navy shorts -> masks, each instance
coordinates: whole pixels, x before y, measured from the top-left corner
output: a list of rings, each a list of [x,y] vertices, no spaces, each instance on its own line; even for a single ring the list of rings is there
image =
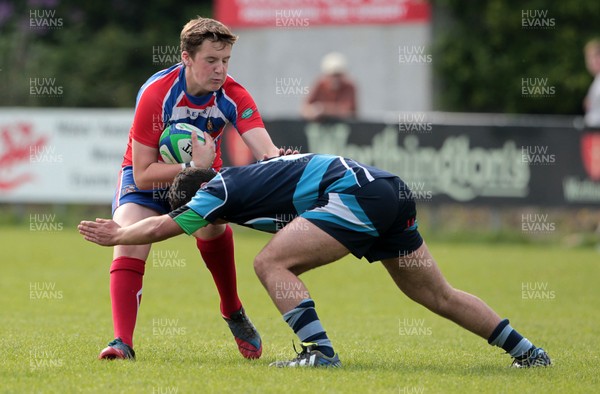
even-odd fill
[[[369,262],[398,257],[415,251],[422,245],[423,240],[417,229],[415,202],[405,183],[400,179],[396,177],[378,179],[348,194],[330,193],[320,197],[315,206],[300,215],[330,235],[343,245],[357,258],[365,257]]]
[[[134,181],[132,166],[127,166],[122,168],[119,174],[119,179],[112,203],[112,214],[114,215],[115,210],[120,206],[127,203],[134,203],[151,209],[155,211],[159,214],[165,214],[171,211],[167,198],[168,188],[164,189],[142,190],[138,189]]]

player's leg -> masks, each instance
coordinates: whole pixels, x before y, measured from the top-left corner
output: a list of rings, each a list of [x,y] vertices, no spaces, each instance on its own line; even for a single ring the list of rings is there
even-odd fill
[[[236,267],[235,266],[233,233],[231,227],[225,224],[212,224],[198,230],[195,234],[197,246],[207,267],[212,275],[220,297],[220,307],[223,317],[228,317],[235,312],[239,311],[242,305],[237,292]]]
[[[207,267],[211,273],[219,294],[221,314],[227,323],[234,336],[240,352],[245,358],[260,358],[262,351],[262,342],[258,332],[247,316],[238,295],[234,251],[233,233],[231,227],[225,224],[211,225],[199,229],[195,234],[197,246]]]
[[[110,269],[110,290],[115,340],[110,343],[108,347],[101,352],[99,358],[134,358],[133,345],[133,335],[142,292],[143,277],[145,270],[145,264],[151,245],[120,245],[113,248],[113,259]],[[113,220],[122,226],[130,225],[148,217],[168,212],[168,203],[158,194],[151,190],[146,191],[140,190],[136,187],[131,165],[122,169],[119,175],[119,180],[113,200]]]
[[[254,259],[254,270],[282,315],[294,308],[299,302],[308,297],[308,289],[297,276],[314,268],[334,262],[349,253],[348,249],[331,236],[309,221],[301,217],[297,217],[276,234]],[[288,293],[283,294],[282,290],[284,286],[293,290]]]
[[[143,277],[145,269],[145,262],[149,253],[151,245],[116,245],[113,250],[113,259],[110,269],[110,291],[114,333],[115,340],[98,355],[101,359],[124,358],[134,358],[133,345],[133,334],[137,318],[138,309],[141,301]],[[113,215],[113,220],[122,226],[130,225],[148,217],[157,215],[155,210],[133,203],[127,203],[117,207]]]
[[[410,298],[439,315],[449,319],[466,329],[487,340],[494,329],[502,319],[479,298],[451,287],[442,274],[424,242],[416,251],[394,259],[382,260],[383,264],[399,288]]]
[[[271,364],[279,367],[292,366],[340,366],[341,364],[317,315],[314,302],[310,297],[308,290],[297,276],[309,270],[335,261],[348,254],[349,250],[331,236],[304,218],[298,217],[278,232],[256,257],[254,261],[255,271],[276,306],[282,314],[284,319],[297,335],[302,343],[313,343],[309,346],[303,345],[304,351],[294,360]]]
[[[468,293],[453,288],[443,276],[424,241],[420,248],[409,254],[404,254],[396,258],[382,260],[383,264],[398,287],[410,298],[439,315],[449,319],[466,329],[484,338],[491,344],[502,348],[515,359],[514,366],[527,366],[550,365],[550,360],[543,349],[538,349],[528,340],[511,327],[507,319],[502,320],[487,304],[477,297]]]

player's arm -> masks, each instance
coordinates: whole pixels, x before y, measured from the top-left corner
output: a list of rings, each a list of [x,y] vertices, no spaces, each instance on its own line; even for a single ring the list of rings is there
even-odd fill
[[[241,134],[242,139],[252,152],[254,156],[257,160],[262,160],[265,156],[269,157],[276,157],[280,155],[280,149],[275,146],[272,141],[270,136],[265,128],[260,127],[256,127]]]
[[[171,183],[174,178],[177,174],[182,169],[180,164],[158,163],[158,148],[149,146],[134,140],[132,142],[133,169],[133,173],[136,184],[140,189],[147,189],[164,188],[167,183]],[[196,133],[192,131],[192,159],[196,167],[203,168],[209,168],[213,163],[215,156],[215,147],[213,139],[208,133],[202,133],[206,142],[200,142],[197,137]]]
[[[148,244],[160,241],[185,233],[190,235],[211,223],[201,215],[189,207],[189,199],[188,204],[184,205],[165,215],[149,217],[131,225],[122,227],[112,220],[104,219],[96,219],[96,221],[81,221],[77,228],[87,241],[93,242],[103,246],[126,245],[139,245]],[[199,197],[196,201],[196,206],[202,206],[203,198]],[[206,200],[211,203],[219,198]]]
[[[137,100],[131,132],[132,142],[132,158],[134,179],[137,187],[143,190],[147,190],[166,187],[173,179],[182,166],[174,164],[158,163],[159,152],[158,143],[159,136],[165,125],[163,119],[163,110],[161,100],[161,92],[153,85],[140,92]]]
[[[79,232],[83,235],[86,240],[103,246],[126,245],[140,245],[152,243],[167,239],[183,233],[185,231],[168,215],[161,215],[147,218],[128,226],[122,227],[112,220],[104,219],[96,219],[96,221],[81,221],[78,227]]]
[[[275,146],[265,127],[261,116],[253,99],[247,90],[236,82],[228,81],[226,89],[231,100],[236,103],[234,111],[225,113],[228,119],[238,131],[246,145],[251,151],[256,160],[263,160],[266,155],[268,158],[280,156],[280,149]]]

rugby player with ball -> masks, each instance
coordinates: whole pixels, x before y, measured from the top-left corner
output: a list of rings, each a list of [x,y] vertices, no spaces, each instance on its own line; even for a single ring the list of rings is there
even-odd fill
[[[113,220],[121,226],[131,225],[143,219],[169,212],[165,191],[181,169],[187,167],[210,168],[218,172],[222,165],[220,144],[223,130],[227,123],[231,123],[257,159],[280,156],[280,149],[275,146],[266,130],[253,98],[244,88],[227,73],[233,45],[237,39],[226,26],[212,19],[198,17],[184,25],[180,36],[181,62],[151,76],[139,90],[136,100],[134,117],[113,203]],[[241,354],[247,358],[259,358],[262,352],[262,344],[260,336],[246,315],[237,292],[232,229],[227,224],[215,224],[203,228],[194,234],[196,245],[219,290],[221,314],[231,330]],[[115,245],[110,270],[110,291],[114,332],[114,339],[99,355],[99,359],[134,359],[133,335],[142,294],[142,284],[146,261],[152,245]],[[192,133],[190,159],[181,162],[177,159],[165,161],[159,153],[159,140],[164,130],[177,131],[176,125],[183,123],[192,125],[204,135]]]

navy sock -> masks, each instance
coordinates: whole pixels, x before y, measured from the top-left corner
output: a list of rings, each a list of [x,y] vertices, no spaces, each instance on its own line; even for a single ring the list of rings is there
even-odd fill
[[[309,342],[316,343],[318,350],[328,357],[332,357],[335,353],[331,343],[316,313],[314,301],[310,298],[304,300],[293,309],[284,314],[283,318],[293,330],[299,338],[301,342]]]
[[[529,351],[536,347],[526,338],[525,338],[510,326],[508,319],[504,319],[497,325],[487,342],[491,345],[494,345],[500,347],[511,355],[512,357],[519,358],[526,356]]]

